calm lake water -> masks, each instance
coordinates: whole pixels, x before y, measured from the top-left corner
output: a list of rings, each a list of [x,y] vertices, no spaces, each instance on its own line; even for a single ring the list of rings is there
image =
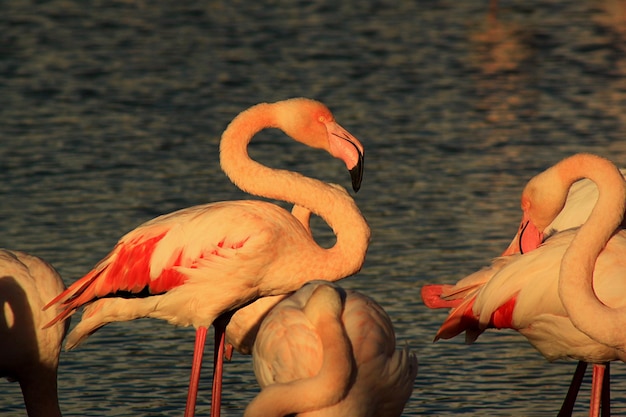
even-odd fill
[[[5,0],[0,6],[0,246],[28,251],[53,263],[69,285],[87,271],[130,229],[160,214],[205,202],[244,198],[218,168],[218,140],[227,123],[240,111],[258,102],[305,96],[323,101],[366,148],[365,179],[355,199],[372,227],[372,242],[362,272],[341,282],[376,299],[393,318],[400,347],[407,344],[417,353],[421,366],[404,416],[555,416],[575,368],[574,361],[548,363],[514,331],[489,331],[470,347],[460,339],[431,343],[447,312],[426,309],[418,294],[423,283],[453,282],[485,264],[504,249],[517,229],[520,190],[530,177],[564,157],[582,151],[598,153],[626,166],[626,10],[623,1],[503,0],[496,19],[488,19],[488,1],[392,1],[152,1]],[[105,326],[75,351],[62,352],[59,375],[61,409],[66,416],[181,416],[184,410],[194,336],[192,328],[177,328],[160,321],[147,319]],[[349,187],[349,178],[340,162],[268,131],[253,143],[251,155],[269,166],[291,169]],[[226,366],[223,416],[239,416],[258,390],[249,357],[238,355]],[[1,382],[0,415],[24,416],[18,385]],[[626,374],[620,362],[613,367],[613,414],[626,414]],[[209,415],[211,359],[205,361],[197,415]],[[589,378],[579,397],[576,415],[587,415]],[[314,227],[320,242],[332,241],[328,229],[319,220]]]

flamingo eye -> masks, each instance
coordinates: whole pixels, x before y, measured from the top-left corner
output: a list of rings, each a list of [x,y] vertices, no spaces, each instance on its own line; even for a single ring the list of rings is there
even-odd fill
[[[324,116],[319,116],[318,119],[319,122],[324,123],[327,121],[326,117]]]

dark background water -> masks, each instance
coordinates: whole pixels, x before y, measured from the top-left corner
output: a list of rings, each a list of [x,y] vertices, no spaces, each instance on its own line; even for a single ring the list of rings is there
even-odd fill
[[[331,108],[340,123],[362,141],[366,149],[366,171],[362,189],[355,197],[372,228],[372,243],[362,272],[342,282],[375,298],[392,315],[400,345],[409,344],[419,357],[420,367],[413,394],[403,415],[554,416],[559,408],[574,368],[573,362],[548,363],[513,331],[488,332],[473,346],[465,346],[462,339],[432,343],[432,338],[447,312],[426,310],[418,294],[423,283],[453,282],[481,266],[504,249],[517,228],[520,189],[531,176],[574,152],[596,152],[623,166],[626,159],[626,14],[624,1],[502,0],[496,17],[488,18],[488,1],[186,1],[0,1],[0,246],[29,251],[53,263],[69,285],[92,267],[123,234],[154,216],[194,204],[244,197],[218,169],[218,140],[227,123],[240,111],[258,102],[303,96],[321,100]],[[178,416],[184,410],[194,332],[147,319],[105,326],[77,350],[62,353],[59,378],[61,408],[66,416]],[[268,132],[253,143],[251,155],[270,166],[291,169],[348,187],[347,175],[339,162]],[[248,358],[238,355],[226,366],[224,416],[238,416],[258,390]],[[17,384],[2,383],[0,415],[24,415]],[[626,410],[624,366],[618,362],[614,367],[613,408],[618,416]],[[211,365],[206,360],[197,415],[209,415]],[[589,405],[587,384],[575,414],[584,416]],[[324,224],[315,222],[315,233],[322,242],[332,239]]]

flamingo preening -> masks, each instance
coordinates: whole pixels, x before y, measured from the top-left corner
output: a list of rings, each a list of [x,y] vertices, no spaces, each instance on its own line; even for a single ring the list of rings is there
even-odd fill
[[[584,178],[574,183],[570,188],[564,207],[554,220],[543,229],[538,231],[536,224],[530,222],[526,213],[522,217],[517,233],[501,257],[522,253],[527,253],[535,249],[547,238],[559,232],[578,227],[587,220],[598,198],[598,190],[595,184],[590,180]],[[510,261],[506,259],[495,259],[492,265],[469,275],[454,284],[429,284],[423,286],[421,292],[424,303],[430,308],[453,308],[462,303],[465,298],[470,297],[488,281],[494,273],[494,269],[499,269],[502,264]],[[626,171],[621,171],[623,176]]]
[[[585,177],[594,182],[598,189],[598,198],[588,219],[580,227],[552,234],[537,248],[529,253],[500,258],[485,271],[486,281],[453,309],[435,338],[450,338],[466,330],[466,339],[471,342],[484,330],[491,327],[516,329],[550,361],[567,357],[594,364],[590,416],[598,416],[602,388],[604,362],[626,359],[624,340],[619,326],[623,325],[622,308],[626,308],[626,287],[623,283],[623,275],[626,271],[626,232],[619,227],[623,219],[626,190],[624,179],[618,169],[608,160],[588,154],[579,154],[564,160],[532,179],[525,188],[522,199],[525,216],[539,230],[544,230],[563,209],[570,188],[575,181]],[[609,408],[608,400],[603,406],[603,412]]]
[[[522,217],[517,233],[500,258],[494,259],[491,265],[467,276],[453,285],[442,284],[425,285],[422,289],[422,297],[426,305],[430,308],[455,308],[465,301],[474,298],[476,293],[505,265],[512,261],[508,256],[522,253],[527,253],[535,249],[546,239],[563,231],[581,226],[586,221],[595,205],[598,198],[598,188],[594,182],[586,178],[582,178],[571,185],[564,206],[557,216],[542,230],[538,230],[536,225],[530,221],[526,212]],[[570,388],[559,413],[559,417],[571,416],[577,394],[580,388],[587,365],[585,361],[580,361],[574,374]],[[602,364],[594,364],[594,374],[604,373],[605,386],[602,392],[604,405],[602,409],[603,413],[609,414],[609,370],[607,362],[606,367]],[[477,336],[473,330],[468,328],[466,332],[466,338],[469,343],[473,342]],[[456,316],[461,310],[452,310],[450,317]],[[626,174],[626,170],[620,169],[622,176]],[[600,377],[596,377],[595,380],[599,381]]]
[[[307,416],[399,417],[412,392],[417,370],[417,358],[408,349],[396,350],[395,333],[390,318],[374,300],[356,291],[345,290],[333,283],[317,280],[306,284],[299,290],[276,305],[267,315],[261,324],[252,350],[255,373],[262,390],[246,409],[245,417],[293,415]]]
[[[272,103],[258,104],[239,114],[229,125],[223,134],[220,145],[220,166],[233,183],[250,194],[297,204],[318,215],[331,227],[337,237],[335,245],[327,249],[320,247],[312,238],[309,231],[289,212],[272,203],[256,200],[219,202],[187,208],[158,217],[138,227],[121,238],[112,251],[89,272],[47,305],[61,305],[64,310],[52,323],[69,316],[81,307],[85,307],[81,321],[68,336],[67,348],[73,348],[99,328],[111,322],[148,317],[162,319],[179,326],[193,325],[196,329],[196,340],[185,417],[194,414],[204,343],[208,326],[215,324],[216,343],[223,343],[224,321],[217,318],[229,316],[238,308],[260,297],[289,293],[311,280],[321,278],[332,281],[354,274],[361,269],[369,242],[370,229],[353,200],[345,191],[294,172],[269,168],[252,160],[247,153],[248,144],[256,133],[265,128],[278,128],[295,140],[311,147],[323,149],[344,162],[351,173],[353,188],[358,191],[362,179],[363,145],[338,124],[326,106],[314,100],[299,98]],[[219,401],[212,401],[212,414],[219,414]]]

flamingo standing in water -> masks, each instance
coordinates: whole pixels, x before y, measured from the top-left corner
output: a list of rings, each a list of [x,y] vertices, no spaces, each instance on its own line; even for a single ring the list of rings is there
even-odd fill
[[[537,248],[544,240],[563,231],[581,226],[586,221],[595,205],[598,198],[598,189],[593,181],[584,178],[571,185],[564,207],[553,221],[542,230],[538,230],[536,226],[529,220],[527,212],[523,215],[516,235],[500,258],[496,258],[491,265],[467,276],[453,285],[441,284],[425,285],[422,289],[422,297],[426,305],[430,308],[456,308],[464,302],[469,303],[486,283],[506,265],[515,259],[507,256],[522,253],[527,253]],[[559,413],[559,417],[571,416],[576,397],[580,387],[587,365],[585,361],[580,361],[574,374],[570,388]],[[604,388],[602,392],[604,406],[602,411],[608,414],[609,400],[609,370],[607,362],[606,368]],[[474,342],[480,333],[476,334],[475,329],[469,328],[465,331],[468,344]],[[447,322],[449,323],[462,316],[462,309],[451,311]],[[602,372],[598,365],[594,365],[594,373]],[[620,173],[624,176],[626,171],[621,168]]]
[[[61,417],[57,389],[57,371],[62,340],[69,325],[69,321],[59,322],[47,329],[42,329],[43,325],[52,319],[58,313],[51,311],[41,311],[46,301],[59,294],[65,289],[62,279],[52,266],[39,258],[22,252],[0,249],[0,376],[19,382],[22,391],[28,417]]]
[[[347,291],[332,283],[324,281],[312,281],[274,307],[263,320],[253,346],[253,358],[255,374],[263,390],[246,410],[245,417],[297,415],[310,416],[399,417],[412,392],[417,370],[417,359],[408,349],[396,350],[394,330],[390,319],[381,306],[367,296],[354,291]]]
[[[252,160],[247,153],[247,146],[254,135],[264,128],[279,128],[296,141],[325,150],[345,163],[352,175],[353,188],[358,191],[362,177],[363,148],[360,142],[337,123],[326,106],[313,100],[299,98],[272,103],[259,104],[239,114],[224,131],[220,145],[220,162],[225,174],[243,191],[300,205],[318,215],[327,222],[336,235],[336,244],[328,249],[320,247],[297,219],[281,207],[264,201],[229,201],[191,207],[155,218],[123,236],[113,250],[89,272],[47,305],[59,304],[65,308],[58,321],[85,305],[81,322],[69,333],[67,347],[72,349],[89,335],[107,323],[147,317],[162,319],[179,326],[193,325],[196,329],[196,340],[185,417],[193,416],[207,327],[214,323],[217,349],[223,351],[224,320],[217,319],[260,297],[288,293],[310,280],[319,277],[332,281],[354,274],[361,269],[369,242],[370,229],[353,200],[345,191],[293,172],[268,168]],[[212,414],[219,414],[219,402],[212,401]]]
[[[609,328],[617,320],[605,321],[595,313],[626,307],[626,289],[622,277],[626,270],[626,232],[618,228],[623,219],[626,190],[624,179],[618,170],[607,160],[589,154],[580,154],[568,158],[531,180],[525,188],[522,198],[522,205],[529,220],[541,230],[562,210],[568,190],[572,183],[584,176],[595,182],[599,190],[599,197],[589,218],[580,228],[557,233],[532,252],[500,259],[498,264],[492,265],[492,274],[484,286],[452,311],[435,338],[450,338],[464,331],[471,342],[482,332],[489,327],[514,329],[523,334],[549,361],[569,357],[595,364],[590,410],[590,416],[598,416],[602,387],[604,362],[626,359],[625,346],[610,333],[619,327]],[[593,325],[580,316],[589,316]]]

